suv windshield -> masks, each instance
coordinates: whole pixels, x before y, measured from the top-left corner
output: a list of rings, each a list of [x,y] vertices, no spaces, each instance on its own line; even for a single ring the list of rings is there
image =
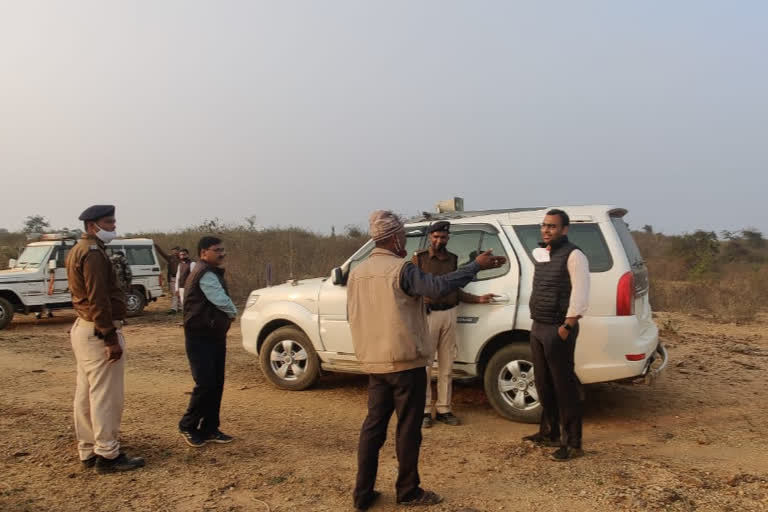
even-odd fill
[[[52,246],[27,246],[24,250],[13,268],[37,268],[42,265]]]

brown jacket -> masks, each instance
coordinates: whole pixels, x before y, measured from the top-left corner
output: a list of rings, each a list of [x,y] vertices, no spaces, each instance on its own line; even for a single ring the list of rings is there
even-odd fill
[[[411,262],[398,257],[388,250],[376,248],[369,257],[350,272],[347,288],[349,322],[356,356],[366,372],[376,374],[397,372],[426,366],[428,355],[427,342],[428,332],[426,314],[421,296],[408,296],[401,288],[402,269]]]
[[[104,244],[97,238],[91,235],[84,235],[67,255],[66,264],[69,288],[72,296],[72,305],[79,317],[87,321],[94,322],[97,333],[104,337],[116,330],[113,322],[125,319],[126,313],[125,295],[119,286],[114,268],[105,250]]]

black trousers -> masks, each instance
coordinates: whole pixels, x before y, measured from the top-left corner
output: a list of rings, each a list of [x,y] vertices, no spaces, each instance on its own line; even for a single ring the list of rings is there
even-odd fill
[[[204,434],[214,433],[218,430],[220,422],[220,409],[225,377],[226,341],[226,335],[214,336],[185,330],[185,341],[186,351],[195,385],[189,403],[188,409],[178,424],[181,430],[198,430]]]
[[[424,367],[394,373],[369,375],[368,412],[361,429],[358,451],[358,470],[354,495],[354,505],[363,509],[372,496],[377,475],[379,452],[386,439],[388,424],[394,410],[397,414],[396,449],[398,464],[398,477],[396,483],[397,501],[405,501],[418,497],[421,493],[418,465],[419,452],[422,439],[421,428],[425,403],[426,381],[424,374]]]
[[[574,371],[574,351],[579,329],[578,325],[572,330],[566,340],[562,340],[557,332],[560,325],[538,323],[534,321],[531,331],[530,341],[533,359],[535,384],[543,410],[540,426],[540,435],[553,440],[561,439],[561,425],[563,435],[561,445],[581,449],[582,433],[582,416],[579,389],[579,383]]]

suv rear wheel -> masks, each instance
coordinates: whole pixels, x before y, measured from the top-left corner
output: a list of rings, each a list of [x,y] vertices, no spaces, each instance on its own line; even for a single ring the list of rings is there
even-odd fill
[[[303,331],[296,327],[286,326],[276,330],[269,335],[264,342],[259,353],[260,364],[264,375],[278,388],[289,390],[303,390],[308,388],[316,382],[320,373],[320,367],[319,360],[310,340]]]
[[[137,288],[131,288],[126,294],[126,311],[128,316],[135,316],[141,314],[146,304],[146,298],[143,292]]]
[[[0,297],[0,329],[5,328],[11,321],[14,315],[15,310],[13,305],[7,299]]]
[[[530,423],[536,423],[540,420],[542,409],[534,383],[534,370],[529,345],[513,344],[504,347],[497,351],[491,358],[485,370],[484,377],[484,388],[490,403],[499,414],[514,421]]]

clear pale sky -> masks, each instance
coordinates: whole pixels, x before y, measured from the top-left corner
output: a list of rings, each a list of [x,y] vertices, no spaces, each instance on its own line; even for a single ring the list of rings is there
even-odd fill
[[[26,215],[43,214],[56,226],[76,226],[79,212],[92,203],[116,203],[119,232],[175,229],[215,217],[233,223],[255,214],[258,226],[295,225],[323,232],[349,224],[365,225],[370,210],[387,207],[408,215],[433,208],[436,200],[463,195],[467,209],[605,203],[627,207],[632,227],[648,224],[667,233],[756,227],[768,233],[768,64],[768,1],[484,1],[416,0],[216,1],[0,0],[0,227],[19,229]]]

